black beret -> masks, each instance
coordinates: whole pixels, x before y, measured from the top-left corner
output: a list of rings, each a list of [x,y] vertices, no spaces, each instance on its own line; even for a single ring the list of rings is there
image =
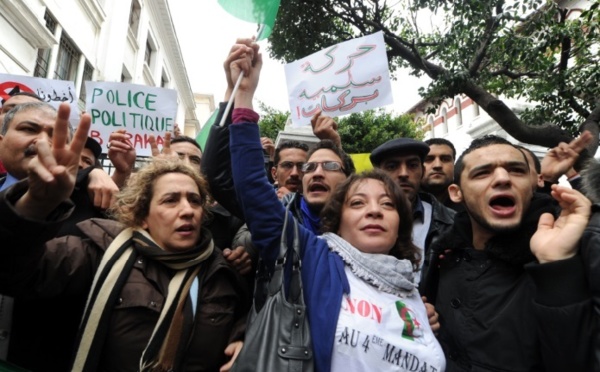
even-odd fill
[[[378,166],[387,157],[398,153],[405,154],[417,154],[423,162],[426,155],[429,153],[430,149],[428,145],[421,141],[410,138],[398,138],[386,142],[375,149],[370,155],[371,162],[374,166]]]
[[[85,148],[91,150],[97,161],[102,151],[101,145],[94,139],[90,137],[88,137],[86,141]]]

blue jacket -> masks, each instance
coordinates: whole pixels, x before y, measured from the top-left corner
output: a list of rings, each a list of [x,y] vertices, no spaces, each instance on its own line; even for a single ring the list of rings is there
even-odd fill
[[[263,158],[258,126],[252,123],[230,125],[230,146],[233,177],[236,191],[254,243],[262,258],[271,266],[279,255],[280,240],[285,214],[285,209],[268,181],[263,164]],[[299,228],[302,264],[302,281],[312,339],[315,368],[317,372],[326,372],[330,370],[336,327],[338,320],[343,294],[350,292],[349,284],[344,271],[344,264],[339,255],[330,251],[325,241],[319,238],[300,225]],[[293,224],[288,224],[287,236],[290,237],[290,247],[293,234]]]

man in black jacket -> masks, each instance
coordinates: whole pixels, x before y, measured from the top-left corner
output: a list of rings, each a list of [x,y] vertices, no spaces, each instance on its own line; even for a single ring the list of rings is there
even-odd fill
[[[455,211],[445,206],[432,195],[421,191],[421,181],[425,170],[424,159],[430,150],[428,145],[424,142],[409,138],[398,138],[386,142],[371,152],[370,159],[373,165],[390,175],[401,187],[411,203],[413,210],[413,243],[421,249],[422,257],[421,261],[422,271],[418,279],[420,279],[419,288],[421,294],[427,297],[429,301],[433,301],[435,296],[437,279],[430,276],[436,273],[429,270],[435,260],[430,247],[436,241],[449,230],[453,222]]]
[[[439,289],[435,305],[441,319],[440,341],[447,356],[447,371],[589,371],[591,335],[594,331],[589,290],[583,274],[582,263],[577,253],[577,244],[588,221],[591,202],[575,190],[553,186],[552,195],[563,209],[555,222],[556,205],[548,195],[535,194],[527,160],[522,151],[502,138],[491,136],[475,140],[455,164],[455,182],[449,189],[452,200],[463,205],[466,210],[457,213],[452,230],[434,248],[445,256],[441,261]]]

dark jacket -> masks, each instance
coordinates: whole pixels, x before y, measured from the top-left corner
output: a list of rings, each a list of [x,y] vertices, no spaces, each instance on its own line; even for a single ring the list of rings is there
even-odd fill
[[[68,371],[70,363],[72,346],[78,329],[86,299],[85,293],[75,295],[62,295],[52,298],[31,299],[15,298],[14,305],[8,355],[8,361],[35,372],[53,372]],[[56,237],[81,233],[75,224],[90,218],[105,218],[104,212],[94,206],[88,191],[89,173],[95,168],[91,167],[78,171],[75,187],[70,198],[75,206],[70,216],[62,223]],[[0,180],[1,185],[5,180]]]
[[[580,242],[580,249],[584,262],[587,278],[592,292],[594,307],[594,317],[597,324],[600,320],[600,214],[600,163],[591,161],[583,173],[582,179],[583,183],[583,189],[586,195],[594,203],[592,207],[592,215]],[[596,332],[594,342],[594,371],[600,371],[600,332]]]
[[[202,165],[202,171],[208,181],[212,197],[231,214],[243,221],[245,220],[242,210],[238,202],[231,173],[231,158],[229,148],[229,125],[232,121],[232,116],[233,108],[229,113],[228,117],[224,126],[219,126],[221,120],[228,102],[224,102],[219,104],[219,112],[212,126],[203,152]]]
[[[421,274],[421,280],[419,284],[419,291],[422,295],[427,297],[429,303],[434,303],[437,291],[438,276],[437,265],[438,260],[436,252],[431,247],[440,240],[442,236],[450,231],[454,222],[455,211],[445,206],[432,195],[428,193],[420,192],[418,197],[422,200],[432,205],[432,220],[428,230],[425,242],[425,256],[423,260],[423,266]]]
[[[439,338],[447,357],[447,371],[591,371],[589,361],[591,336],[593,327],[590,296],[584,276],[582,262],[579,256],[567,260],[538,265],[529,247],[529,240],[537,228],[537,222],[542,212],[554,212],[555,206],[547,195],[536,195],[529,210],[524,217],[520,230],[494,237],[488,243],[483,251],[472,248],[472,236],[470,219],[466,212],[457,213],[452,231],[439,243],[443,248],[452,250],[441,263],[439,289],[435,305],[440,317],[441,330]]]
[[[115,221],[93,219],[80,223],[81,236],[67,236],[46,241],[54,236],[59,224],[68,212],[64,206],[49,218],[47,223],[29,221],[16,215],[11,205],[23,192],[14,187],[0,194],[0,239],[5,243],[0,250],[0,292],[15,296],[30,297],[49,297],[65,294],[79,294],[88,292],[104,251],[123,227]],[[224,259],[220,250],[216,250],[202,265],[199,276],[200,280],[197,313],[193,320],[190,302],[186,304],[184,328],[192,333],[186,351],[180,361],[179,371],[217,371],[226,362],[224,349],[231,341],[242,340],[248,306],[244,287],[238,275]],[[141,354],[153,330],[165,300],[168,283],[174,272],[159,263],[141,258],[135,264],[130,275],[121,292],[120,299],[114,306],[105,344],[102,350],[100,370],[113,371],[137,371]]]

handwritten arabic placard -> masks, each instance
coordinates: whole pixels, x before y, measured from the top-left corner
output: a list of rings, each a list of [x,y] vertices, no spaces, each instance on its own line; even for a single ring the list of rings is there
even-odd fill
[[[393,103],[386,51],[382,31],[364,37],[351,40],[338,44],[286,65],[285,70],[293,126],[301,126],[308,125],[312,116],[319,110],[329,116],[345,115],[386,105]]]
[[[44,101],[57,108],[63,102],[67,102],[71,104],[70,122],[74,126],[78,125],[80,115],[78,107],[78,96],[75,90],[74,81],[54,80],[29,76],[5,74],[0,73],[0,98],[7,99],[11,92],[27,92],[36,94]]]
[[[137,155],[150,156],[149,135],[154,135],[158,144],[162,146],[164,134],[173,131],[177,110],[177,94],[175,90],[124,83],[86,81],[86,109],[92,118],[91,137],[95,138],[102,146],[104,152],[108,152],[106,147],[109,136],[112,132],[119,129],[125,129],[129,137],[129,144],[135,147]]]

